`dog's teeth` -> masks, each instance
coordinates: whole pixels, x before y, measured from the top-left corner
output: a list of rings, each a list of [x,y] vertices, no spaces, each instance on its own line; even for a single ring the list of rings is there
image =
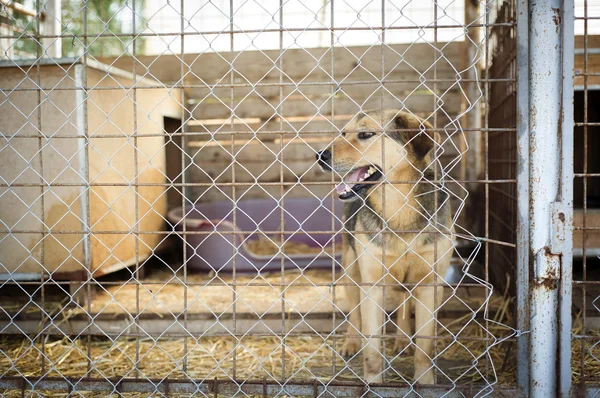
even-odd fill
[[[364,179],[368,178],[371,174],[369,173],[365,173],[362,179]]]
[[[372,166],[370,166],[368,170],[368,173],[369,175],[375,172],[376,169]]]

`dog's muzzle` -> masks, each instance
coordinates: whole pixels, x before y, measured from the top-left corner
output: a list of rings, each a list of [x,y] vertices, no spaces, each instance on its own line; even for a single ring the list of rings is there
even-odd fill
[[[331,163],[332,157],[332,153],[328,150],[324,150],[322,151],[321,151],[316,154],[316,158],[319,165],[324,171],[332,171]]]

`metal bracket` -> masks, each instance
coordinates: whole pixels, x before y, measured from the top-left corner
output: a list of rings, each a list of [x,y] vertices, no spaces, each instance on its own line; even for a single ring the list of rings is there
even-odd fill
[[[551,205],[551,227],[550,248],[552,254],[562,254],[571,249],[567,245],[568,242],[567,235],[571,230],[570,226],[572,225],[572,213],[570,208],[562,202],[553,202]]]

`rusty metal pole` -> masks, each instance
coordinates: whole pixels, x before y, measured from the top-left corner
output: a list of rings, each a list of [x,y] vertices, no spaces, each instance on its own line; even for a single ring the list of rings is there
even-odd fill
[[[517,0],[517,77],[517,183],[518,201],[517,224],[517,316],[516,325],[518,330],[523,331],[529,330],[529,241],[529,119],[529,75],[528,70],[529,51],[528,0]],[[520,333],[517,338],[518,351],[517,356],[517,384],[522,396],[527,396],[529,392],[529,333]]]
[[[565,216],[563,228],[564,238],[561,242],[561,280],[559,296],[559,340],[558,393],[561,398],[571,397],[572,379],[571,359],[572,353],[572,295],[573,221],[574,141],[574,52],[575,47],[574,38],[574,0],[563,0],[563,5],[561,18],[562,28],[563,55],[562,60],[562,110],[560,124],[562,128],[561,151],[561,175],[560,198]]]
[[[573,48],[563,48],[562,31],[563,8],[568,1],[554,0],[539,1],[529,0],[529,133],[529,254],[532,264],[530,286],[530,372],[529,397],[556,397],[558,392],[559,338],[561,275],[561,263],[564,253],[569,251],[567,238],[572,210],[562,194],[562,184],[572,184],[572,180],[567,182],[562,169],[563,159],[562,143],[563,133],[563,57],[573,57]]]

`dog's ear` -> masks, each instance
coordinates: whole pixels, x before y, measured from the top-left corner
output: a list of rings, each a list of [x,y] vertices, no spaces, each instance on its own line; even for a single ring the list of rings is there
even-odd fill
[[[402,129],[411,129],[411,131],[401,131],[402,141],[408,144],[412,149],[414,154],[417,159],[421,160],[434,149],[437,142],[439,142],[439,135],[433,131],[433,126],[427,121],[420,120],[414,117],[410,117],[410,119],[403,115],[397,115],[395,119],[395,128],[399,130]]]

